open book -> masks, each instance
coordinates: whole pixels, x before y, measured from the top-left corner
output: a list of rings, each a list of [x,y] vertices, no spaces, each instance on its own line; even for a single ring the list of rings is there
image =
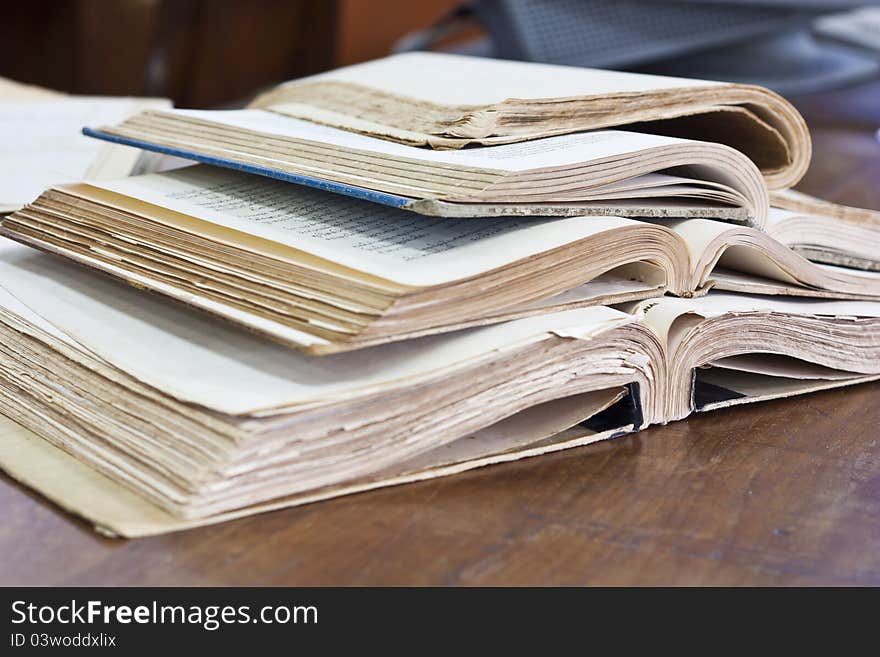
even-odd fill
[[[820,199],[792,189],[775,191],[771,193],[772,205],[779,208],[806,215],[829,217],[851,224],[859,225],[867,229],[880,230],[880,210],[875,210],[844,205]]]
[[[787,210],[784,214],[777,211],[769,230],[775,238],[812,261],[880,272],[880,211],[842,205],[815,198],[791,189],[773,193],[773,204],[778,208]]]
[[[118,277],[139,288],[155,291],[315,354],[346,350],[432,333],[583,306],[615,304],[669,293],[682,296],[700,295],[711,287],[760,293],[853,298],[880,298],[880,273],[815,265],[772,238],[777,219],[789,215],[773,209],[768,234],[752,228],[704,219],[646,223],[618,217],[549,219],[539,218],[429,219],[351,198],[214,167],[195,166],[164,173],[55,188],[2,222],[1,234]],[[830,247],[846,246],[833,230],[825,228]],[[851,247],[860,254],[858,238]]]
[[[544,64],[509,61],[435,53],[405,53],[284,83],[255,100],[251,107],[409,144],[448,148],[513,142],[560,134],[613,127],[727,144],[749,155],[763,171],[770,189],[792,187],[806,171],[811,149],[809,133],[801,116],[787,101],[767,89],[745,85]]]
[[[62,261],[4,241],[0,261],[0,411],[40,437],[6,424],[0,446],[0,468],[110,532],[133,536],[167,531],[366,489],[445,474],[608,438],[706,409],[866,381],[880,375],[880,303],[781,300],[714,293],[700,299],[663,299],[642,302],[627,312],[601,307],[573,310],[318,359],[287,350],[213,320],[135,292]]]
[[[762,225],[766,212],[767,196],[759,171],[745,155],[725,145],[630,132],[604,131],[557,136],[538,141],[456,151],[438,151],[408,146],[255,109],[216,111],[190,110],[146,111],[114,126],[85,130],[86,134],[119,143],[328,190],[427,215],[453,217],[508,215],[546,215],[709,216]]]

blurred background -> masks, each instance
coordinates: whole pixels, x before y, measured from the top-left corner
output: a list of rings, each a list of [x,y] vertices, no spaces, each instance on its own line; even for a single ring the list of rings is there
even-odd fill
[[[410,49],[439,49],[515,59],[632,70],[763,84],[791,97],[803,98],[858,86],[866,91],[856,98],[847,97],[847,109],[859,120],[877,121],[880,114],[880,3],[838,0],[694,0],[690,1],[632,0],[298,0],[31,0],[5,6],[0,33],[0,76],[74,93],[170,97],[179,107],[213,107],[242,104],[257,91],[281,81]]]

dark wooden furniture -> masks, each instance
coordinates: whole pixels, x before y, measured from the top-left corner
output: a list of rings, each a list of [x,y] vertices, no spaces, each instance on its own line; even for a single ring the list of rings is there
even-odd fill
[[[35,585],[323,585],[417,584],[454,585],[528,584],[753,585],[879,585],[880,576],[880,383],[708,414],[606,443],[437,480],[367,493],[168,536],[131,541],[105,539],[9,479],[0,477],[0,502],[4,511],[0,532],[0,583]],[[830,199],[880,209],[880,147],[872,133],[880,124],[876,102],[867,104],[868,117],[834,120],[847,101],[836,93],[826,105],[814,98],[804,104],[816,118],[814,163],[801,189]],[[852,91],[878,97],[877,86]]]
[[[336,55],[338,2],[317,0],[129,0],[32,0],[7,6],[0,27],[0,75],[28,83],[79,94],[155,96],[168,97],[181,107],[207,107],[235,102],[275,83],[335,67]]]
[[[386,55],[403,34],[427,27],[456,5],[459,0],[369,0],[112,0],[30,0],[24,3],[8,3],[0,27],[0,76],[73,93],[170,97],[180,107],[207,107],[239,103],[257,91],[286,80]]]

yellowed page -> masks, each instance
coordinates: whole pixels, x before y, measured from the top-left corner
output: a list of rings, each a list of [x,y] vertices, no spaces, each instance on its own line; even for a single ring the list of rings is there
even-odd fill
[[[826,379],[802,379],[783,376],[772,376],[719,368],[700,370],[699,376],[702,381],[739,393],[744,396],[704,405],[699,410],[703,412],[740,405],[784,398],[844,387],[877,380],[879,375],[851,375],[847,378],[830,380]]]
[[[696,289],[712,278],[711,270],[719,261],[722,266],[747,275],[766,278],[796,286],[801,285],[800,281],[771,258],[766,248],[769,238],[763,233],[755,229],[727,224],[721,222],[703,219],[691,219],[682,221],[674,221],[666,224],[683,238],[691,255],[692,285]],[[801,263],[804,267],[813,268],[812,264],[805,260]],[[700,262],[702,271],[694,271]],[[792,259],[800,260],[792,254]]]
[[[770,312],[810,316],[861,317],[873,318],[880,317],[880,302],[835,300],[831,301],[775,296],[763,296],[713,291],[704,296],[692,298],[665,297],[643,301],[629,306],[629,311],[653,330],[667,347],[667,354],[674,354],[681,340],[689,330],[705,319],[732,313]]]
[[[736,145],[758,159],[766,159],[763,167],[768,185],[774,189],[793,186],[806,171],[811,149],[807,126],[794,108],[777,94],[756,86],[726,83],[432,53],[413,53],[395,56],[289,82],[258,97],[252,106],[400,141],[439,148],[458,148],[471,143],[488,143],[544,137],[564,132],[699,115],[710,119],[699,132],[681,133]],[[721,127],[713,131],[711,122]]]
[[[231,245],[260,248],[241,237],[251,235],[306,252],[338,264],[408,286],[431,286],[478,275],[517,261],[615,228],[637,225],[633,220],[615,217],[539,219],[535,218],[458,219],[434,219],[377,204],[261,177],[208,166],[196,166],[163,173],[90,184],[180,213],[238,233],[191,225],[181,226],[171,215],[156,213],[156,219]]]
[[[723,358],[709,363],[710,367],[768,376],[810,380],[845,380],[853,378],[853,373],[828,367],[814,363],[776,354],[744,354]]]
[[[385,471],[374,477],[298,495],[200,520],[185,520],[169,514],[123,486],[113,481],[10,419],[0,415],[0,469],[19,482],[34,489],[65,510],[87,520],[101,533],[132,538],[166,533],[212,524],[259,513],[365,491],[453,474],[480,467],[588,444],[617,435],[620,430],[633,430],[632,426],[596,433],[582,427],[564,431],[560,430],[596,413],[619,397],[619,391],[600,391],[544,404],[524,412],[455,443],[468,442],[467,449],[440,451]]]
[[[817,198],[792,189],[783,189],[771,193],[771,199],[774,206],[787,210],[805,214],[826,217],[830,219],[861,225],[866,228],[877,230],[880,226],[880,210],[854,207],[836,203]]]
[[[772,312],[802,315],[856,317],[880,317],[880,302],[862,301],[820,301],[787,297],[763,296],[714,292],[699,298],[688,299],[664,298],[655,302],[647,301],[640,303],[644,307],[652,306],[674,309],[676,314],[694,313],[706,318],[718,316],[729,313],[754,312]]]
[[[585,339],[633,320],[630,316],[610,308],[598,307],[570,310],[452,334],[429,337],[315,359],[275,344],[162,299],[142,293],[71,264],[3,239],[0,243],[0,285],[35,312],[79,344],[114,365],[171,396],[232,415],[277,409],[365,393],[402,380],[416,380],[437,371],[448,370],[495,352],[546,339],[552,332],[569,329]]]
[[[719,86],[718,82],[547,64],[519,62],[436,53],[406,53],[343,68],[294,81],[288,85],[326,80],[359,84],[390,93],[400,94],[430,102],[449,105],[489,105],[511,99],[561,98],[629,92],[644,92],[665,89]]]
[[[811,262],[773,236],[774,229],[779,230],[784,222],[790,222],[786,237],[809,236],[808,244],[827,244],[841,247],[848,241],[821,220],[816,224],[809,218],[772,207],[768,227],[769,234],[747,227],[726,225],[719,222],[702,219],[668,222],[664,223],[681,236],[688,246],[692,261],[692,269],[698,267],[702,270],[694,272],[693,285],[698,286],[708,279],[714,280],[716,288],[765,294],[828,295],[850,295],[855,297],[880,296],[880,273]],[[867,232],[860,227],[844,224],[845,230]],[[866,236],[861,242],[866,253],[870,251],[870,242]],[[798,230],[797,224],[809,222],[802,232]],[[847,234],[851,242],[859,243],[855,236]]]
[[[406,158],[431,163],[509,172],[518,172],[541,168],[577,165],[609,157],[633,154],[651,148],[685,143],[689,140],[641,133],[607,130],[556,136],[534,141],[454,151],[437,151],[405,145],[256,109],[217,111],[175,109],[161,112],[168,115],[177,115],[268,134],[313,141],[349,149],[356,149],[398,158]],[[369,172],[364,172],[367,181]]]

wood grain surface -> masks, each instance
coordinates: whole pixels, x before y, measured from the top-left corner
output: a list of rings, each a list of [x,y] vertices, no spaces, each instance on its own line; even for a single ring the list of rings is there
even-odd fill
[[[706,414],[614,441],[437,480],[362,494],[167,536],[130,541],[106,539],[6,477],[0,477],[0,504],[4,510],[0,533],[0,584],[41,585],[629,585],[880,585],[880,383]],[[833,200],[880,209],[880,147],[873,134],[880,119],[833,121],[834,107],[842,107],[839,92],[826,107],[816,97],[808,101],[816,116],[814,164],[799,189]]]

